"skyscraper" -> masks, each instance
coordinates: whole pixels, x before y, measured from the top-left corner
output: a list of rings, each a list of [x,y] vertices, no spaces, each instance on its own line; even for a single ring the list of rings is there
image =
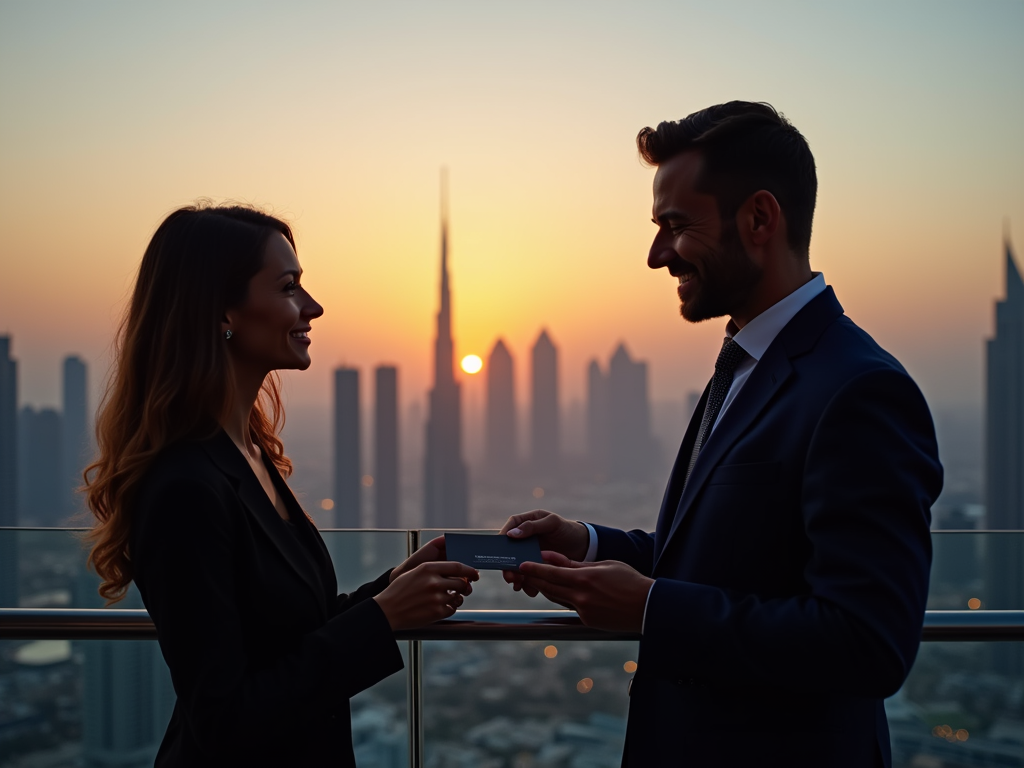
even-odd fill
[[[986,344],[986,441],[985,484],[986,522],[989,529],[1024,529],[1024,284],[1008,239],[1005,245],[1006,299],[995,304],[995,334]],[[1015,536],[986,536],[986,579],[989,596],[987,609],[1019,609],[1024,603],[1024,559],[1020,558]],[[1024,655],[1018,645],[1007,643],[993,649],[997,671],[1010,675],[1020,675],[1024,670]]]
[[[76,490],[83,485],[82,473],[90,458],[89,454],[90,444],[88,428],[87,382],[87,366],[78,356],[68,356],[63,360],[62,421],[62,454],[64,486],[62,491],[64,503],[63,514],[65,518],[84,509],[83,498]]]
[[[558,376],[558,352],[545,328],[540,334],[532,350],[531,451],[531,460],[534,470],[550,472],[558,468],[561,451]]]
[[[17,508],[18,502],[17,483],[17,362],[11,358],[11,336],[0,336],[0,526],[17,526]],[[0,531],[0,607],[17,607],[17,580],[18,568],[17,543],[13,533]]]
[[[587,453],[592,469],[601,476],[606,475],[608,468],[609,413],[608,398],[608,381],[597,359],[592,359],[588,365],[587,372]]]
[[[995,303],[995,334],[986,344],[986,503],[987,527],[991,529],[1024,529],[1024,282],[1008,241],[1005,246],[1005,265],[1006,299]]]
[[[516,432],[517,417],[514,390],[514,361],[504,341],[499,338],[494,345],[488,359],[487,372],[486,434],[485,455],[487,465],[493,473],[507,473],[516,466],[518,455]]]
[[[42,526],[57,526],[64,522],[66,506],[61,444],[63,431],[61,414],[54,409],[47,408],[36,410],[28,405],[19,410],[18,421],[18,474],[19,518],[23,524]]]
[[[398,419],[397,369],[393,366],[380,366],[375,370],[374,475],[374,511],[376,528],[399,528]]]
[[[359,370],[340,366],[334,373],[334,526],[342,528],[361,528],[361,473],[360,450],[359,387]]]
[[[441,284],[434,357],[434,385],[429,394],[429,408],[426,428],[424,489],[425,493],[425,508],[424,525],[429,528],[455,528],[468,527],[468,484],[467,469],[461,453],[461,389],[454,376],[453,342],[451,332],[451,302],[447,261],[448,243],[448,223],[446,174],[442,174]]]
[[[646,363],[632,360],[624,344],[620,344],[612,356],[609,364],[608,385],[608,418],[609,474],[615,478],[634,480],[645,480],[651,473],[655,456],[654,443],[651,430]]]

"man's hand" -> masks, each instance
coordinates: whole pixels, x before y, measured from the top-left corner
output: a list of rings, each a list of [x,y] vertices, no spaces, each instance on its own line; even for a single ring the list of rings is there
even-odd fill
[[[529,594],[539,592],[550,600],[577,611],[585,625],[608,630],[641,632],[648,594],[654,582],[624,563],[612,560],[589,563],[573,561],[556,552],[544,551],[545,564],[526,562],[520,566],[524,580],[523,589]]]
[[[553,513],[543,510],[535,510],[518,515],[511,516],[499,532],[515,539],[537,536],[542,550],[550,550],[573,560],[582,561],[586,556],[589,545],[589,532],[584,524],[567,520]],[[512,571],[503,571],[503,577],[516,591],[523,590],[531,597],[536,597],[537,590],[524,584],[523,574]]]

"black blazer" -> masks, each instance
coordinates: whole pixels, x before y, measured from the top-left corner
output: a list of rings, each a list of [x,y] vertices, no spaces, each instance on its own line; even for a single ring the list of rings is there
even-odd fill
[[[354,766],[348,698],[402,668],[403,661],[386,617],[372,597],[388,585],[390,572],[350,595],[338,595],[332,563],[324,543],[271,463],[265,463],[297,529],[288,530],[238,449],[223,431],[208,441],[177,444],[162,452],[144,477],[133,502],[130,552],[136,585],[155,624],[162,653],[168,664],[177,700],[155,763],[158,767],[181,766]]]
[[[774,340],[704,446],[684,490],[685,474],[707,392],[687,432],[667,488],[655,534],[598,527],[598,558],[622,560],[656,579],[648,601],[636,675],[632,682],[624,764],[630,766],[718,766],[799,768],[889,766],[891,758],[883,698],[898,691],[912,665],[920,642],[930,566],[930,507],[941,489],[942,475],[931,417],[923,396],[901,365],[845,316],[830,287],[806,305]]]

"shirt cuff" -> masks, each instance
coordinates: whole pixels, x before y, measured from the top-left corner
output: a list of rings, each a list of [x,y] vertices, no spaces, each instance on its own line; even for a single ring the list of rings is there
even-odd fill
[[[589,536],[589,542],[587,552],[583,562],[595,562],[598,546],[598,539],[596,531],[590,524],[582,521],[579,521],[587,528]]]
[[[645,607],[642,621],[641,634],[643,636],[646,623],[646,617],[651,595],[653,591],[656,580],[655,580],[648,592],[647,597],[645,601]]]

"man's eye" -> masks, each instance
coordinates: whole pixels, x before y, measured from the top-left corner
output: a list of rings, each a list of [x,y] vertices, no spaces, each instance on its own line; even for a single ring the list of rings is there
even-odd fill
[[[298,287],[298,283],[294,281],[291,281],[285,285],[284,290],[290,292],[294,292]]]

